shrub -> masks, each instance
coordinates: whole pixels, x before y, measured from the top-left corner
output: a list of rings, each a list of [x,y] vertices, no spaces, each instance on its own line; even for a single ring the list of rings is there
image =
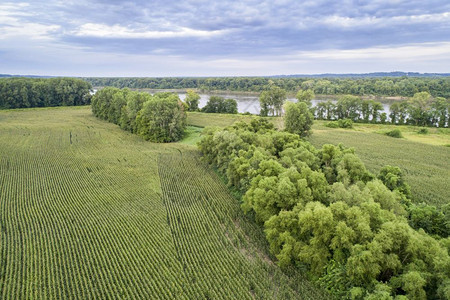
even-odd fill
[[[421,128],[418,130],[418,134],[428,134],[429,132],[430,131],[426,128]]]
[[[339,128],[339,126],[337,122],[338,121],[332,121],[328,123],[324,126],[331,128]]]
[[[353,126],[353,121],[349,119],[342,119],[337,121],[340,128],[352,128]]]
[[[325,125],[330,128],[353,128],[353,121],[349,119],[340,119],[340,120],[329,122],[329,123]]]
[[[389,131],[385,133],[388,136],[396,138],[401,138],[403,137],[401,131],[399,129],[395,129],[390,131]]]

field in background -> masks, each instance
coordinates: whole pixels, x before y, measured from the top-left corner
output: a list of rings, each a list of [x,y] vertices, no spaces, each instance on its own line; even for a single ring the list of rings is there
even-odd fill
[[[421,127],[415,126],[406,126],[375,124],[353,123],[353,131],[369,133],[375,133],[383,135],[383,134],[394,129],[399,129],[403,136],[403,140],[425,144],[431,145],[442,146],[450,146],[450,128]],[[323,126],[328,122],[324,121],[316,121],[315,130],[328,130],[330,128]],[[419,133],[420,129],[424,129],[429,132],[425,134]]]
[[[229,114],[216,114],[196,112],[188,112],[188,116],[187,121],[188,125],[200,127],[213,126],[221,127],[225,127],[231,125],[237,121],[241,121],[250,122],[253,118],[257,117],[253,115]]]
[[[187,123],[192,126],[201,127],[214,126],[221,127],[225,127],[231,125],[235,122],[240,121],[249,122],[253,119],[259,117],[255,115],[233,114],[222,114],[210,113],[192,112],[188,112]],[[283,125],[282,119],[277,117],[267,117],[267,119],[274,124],[276,128],[281,128]]]
[[[450,197],[448,192],[450,179],[450,148],[443,145],[450,145],[450,129],[427,128],[430,134],[422,135],[418,133],[420,127],[370,124],[354,124],[354,129],[337,129],[325,127],[326,121],[315,121],[313,128],[313,133],[309,140],[314,146],[319,147],[326,143],[337,144],[342,143],[348,147],[354,147],[358,156],[363,160],[369,170],[376,173],[384,165],[391,165],[400,167],[404,172],[407,181],[411,186],[415,202],[424,202],[438,206],[450,202]],[[250,121],[252,116],[219,115],[202,113],[188,113],[188,124],[200,126],[224,126],[231,125],[235,119]],[[405,138],[393,138],[382,134],[394,128],[399,128]],[[280,128],[281,118],[269,118]]]
[[[0,111],[0,299],[57,298],[61,299],[74,298],[219,299],[284,299],[295,298],[318,299],[325,297],[298,274],[288,277],[268,259],[265,239],[258,225],[243,216],[239,206],[219,177],[199,160],[198,152],[192,146],[180,144],[153,144],[122,130],[117,126],[97,119],[92,115],[89,107],[55,108]],[[192,128],[191,137],[198,137],[199,129]],[[184,139],[184,143],[191,144],[196,140]]]
[[[385,165],[391,165],[400,167],[404,172],[407,183],[411,186],[412,195],[415,202],[424,202],[439,206],[450,202],[450,197],[448,192],[450,177],[450,147],[438,146],[408,140],[389,137],[385,135],[368,131],[358,131],[358,126],[355,130],[337,129],[333,129],[318,125],[314,127],[313,134],[308,140],[317,147],[327,143],[336,144],[341,143],[348,147],[354,147],[357,155],[361,158],[369,170],[376,173]]]

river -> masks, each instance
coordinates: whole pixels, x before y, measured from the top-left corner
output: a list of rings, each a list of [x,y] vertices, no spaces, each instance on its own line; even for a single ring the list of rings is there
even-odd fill
[[[203,94],[205,93],[200,94],[199,109],[205,106],[210,96],[213,95],[222,97],[227,98],[236,99],[238,106],[238,113],[244,113],[248,112],[252,114],[259,114],[260,112],[259,96],[257,95],[240,94],[234,93],[229,93],[223,92],[225,93]],[[311,101],[314,108],[318,103],[322,102],[329,101],[330,99],[314,99]],[[389,104],[382,103],[383,107],[383,111],[380,113],[384,112],[389,116]],[[186,96],[186,93],[178,93],[181,100],[184,100]],[[297,99],[293,98],[287,98],[287,101],[297,102]],[[336,100],[331,99],[332,103],[337,101]]]

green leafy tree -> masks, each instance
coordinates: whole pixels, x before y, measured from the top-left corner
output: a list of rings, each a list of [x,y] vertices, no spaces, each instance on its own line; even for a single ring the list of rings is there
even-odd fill
[[[308,108],[307,104],[304,102],[293,103],[288,101],[285,105],[284,127],[286,131],[292,133],[300,135],[302,137],[309,136],[311,133],[311,128],[313,124],[314,119],[313,115]]]
[[[345,184],[350,184],[355,183],[358,181],[362,181],[366,182],[371,179],[372,179],[372,175],[369,173],[359,157],[352,153],[348,153],[343,155],[342,159],[341,159],[336,168],[337,172],[337,179]]]
[[[127,102],[125,107],[122,108],[121,116],[120,121],[120,125],[122,129],[129,131],[133,133],[137,133],[137,125],[136,120],[138,112],[142,109],[143,105],[146,101],[150,100],[152,96],[148,93],[136,92],[129,92],[126,97]]]
[[[443,207],[441,211],[428,208],[413,211],[405,208],[405,185],[401,172],[393,167],[383,168],[378,180],[368,172],[361,160],[354,153],[354,149],[331,145],[324,145],[321,150],[317,150],[297,135],[286,132],[278,132],[256,120],[255,124],[237,123],[222,130],[206,129],[199,147],[207,161],[215,164],[219,171],[226,173],[230,183],[244,193],[242,208],[245,212],[252,212],[259,223],[264,225],[271,252],[282,268],[299,267],[312,278],[320,280],[332,294],[340,298],[365,299],[424,299],[447,299],[450,295],[449,282],[450,258],[447,251],[450,246],[448,238],[437,240],[421,229],[416,230],[408,224],[408,217],[423,228],[437,229],[450,224],[450,205]]]
[[[223,113],[233,114],[237,114],[238,110],[237,109],[237,101],[233,99],[226,99],[224,100],[223,109]]]
[[[383,105],[379,102],[373,102],[372,105],[371,109],[372,119],[372,123],[377,123],[380,118],[380,113],[383,109]]]
[[[337,118],[340,119],[345,119],[347,118],[356,121],[360,118],[360,113],[361,109],[362,101],[359,97],[350,95],[346,95],[339,97],[338,101],[337,101],[335,109]]]
[[[410,216],[409,217],[409,222],[412,227],[416,229],[422,228],[425,232],[445,238],[450,235],[450,223],[447,222],[445,214],[434,206],[427,205],[423,203],[418,205],[412,205],[409,209]]]
[[[159,94],[156,94],[149,100],[144,103],[142,108],[139,112],[136,119],[138,134],[146,139],[155,142],[171,142],[180,140],[184,134],[186,115],[184,111],[184,106],[177,95],[169,93],[163,93]]]
[[[85,105],[90,103],[91,99],[90,93],[92,86],[87,82],[80,79],[70,78],[51,78],[47,79],[39,78],[22,78],[6,78],[0,79],[0,108],[20,108],[37,107],[60,106],[64,106]]]
[[[296,95],[298,102],[302,102],[306,103],[308,107],[311,107],[311,101],[314,99],[315,95],[313,90],[309,89],[307,90],[299,90]]]
[[[200,97],[194,90],[188,89],[187,92],[186,96],[185,101],[188,106],[188,111],[197,111],[198,109],[198,108]]]
[[[232,99],[224,99],[223,97],[217,96],[211,96],[202,111],[208,113],[221,113],[236,114],[237,112],[237,104],[236,100]]]
[[[111,118],[109,115],[112,110],[112,100],[114,95],[120,91],[120,89],[112,87],[107,87],[98,91],[92,98],[91,108],[94,115],[99,118],[104,120],[108,120]]]
[[[431,101],[431,95],[427,92],[422,92],[416,93],[413,97],[408,100],[408,113],[410,117],[410,121],[413,125],[420,126],[424,126],[428,125],[428,112],[430,107]]]
[[[433,126],[439,126],[440,128],[447,127],[448,127],[449,123],[450,102],[450,98],[446,99],[442,97],[438,97],[432,102],[431,107],[432,120],[431,122]]]
[[[392,191],[396,190],[407,197],[407,198],[411,198],[410,186],[405,181],[403,173],[399,167],[391,166],[387,165],[382,168],[379,173],[378,178],[382,181],[384,185]]]
[[[279,87],[274,85],[270,85],[270,87],[266,90],[261,93],[259,99],[261,108],[260,115],[263,116],[281,116],[282,108],[284,103],[286,99],[286,91]]]

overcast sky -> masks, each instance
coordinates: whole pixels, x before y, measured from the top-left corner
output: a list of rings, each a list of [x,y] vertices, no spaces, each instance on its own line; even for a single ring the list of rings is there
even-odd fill
[[[317,0],[309,1],[287,0],[255,1],[211,1],[195,0],[181,1],[63,0],[0,2],[0,73],[17,74],[84,76],[220,76],[337,73],[359,73],[384,71],[450,72],[450,0],[411,0],[337,1]]]

